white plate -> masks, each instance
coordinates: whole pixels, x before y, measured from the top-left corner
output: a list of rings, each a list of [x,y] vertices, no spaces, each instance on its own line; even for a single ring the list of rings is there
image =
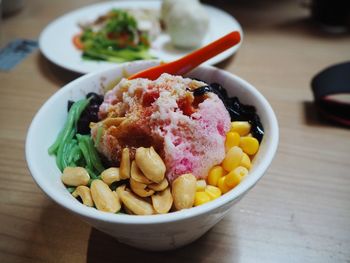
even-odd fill
[[[81,52],[74,47],[72,41],[73,36],[81,31],[77,23],[83,20],[93,20],[113,8],[126,8],[130,9],[135,8],[160,9],[161,1],[114,1],[91,5],[74,11],[62,16],[49,24],[42,32],[39,39],[39,44],[41,52],[52,62],[66,69],[81,73],[88,73],[94,71],[112,67],[114,63],[110,62],[92,61],[83,60],[81,56]],[[239,31],[242,35],[242,29],[238,22],[229,14],[219,9],[206,5],[205,6],[210,18],[210,23],[207,35],[203,42],[203,46],[219,38],[232,31]],[[150,53],[156,57],[164,61],[170,61],[175,60],[185,55],[190,52],[173,48],[170,43],[170,39],[168,35],[163,33],[152,42]],[[209,60],[203,64],[211,65],[215,64],[229,57],[238,50],[240,44],[228,50]]]

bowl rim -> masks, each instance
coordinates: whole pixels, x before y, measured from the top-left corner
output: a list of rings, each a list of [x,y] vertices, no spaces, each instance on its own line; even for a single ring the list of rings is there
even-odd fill
[[[119,224],[133,224],[137,225],[158,224],[179,221],[199,216],[221,207],[237,199],[255,185],[262,177],[272,161],[276,153],[279,139],[279,130],[276,116],[271,106],[265,98],[256,88],[246,81],[232,73],[212,66],[204,65],[197,68],[201,68],[218,71],[222,74],[234,79],[257,97],[265,109],[267,118],[266,121],[269,122],[270,131],[270,142],[265,154],[258,166],[256,166],[254,171],[242,182],[236,187],[220,197],[203,205],[165,214],[149,215],[138,215],[138,216],[123,214],[113,214],[100,211],[94,208],[87,207],[77,202],[68,202],[61,196],[53,191],[53,187],[48,186],[44,183],[40,174],[40,165],[37,165],[31,161],[30,148],[35,137],[34,129],[40,122],[40,117],[56,98],[59,97],[68,90],[74,89],[74,87],[85,80],[99,78],[100,75],[110,71],[115,71],[118,67],[125,68],[133,64],[147,64],[151,61],[136,61],[117,65],[113,68],[104,69],[91,73],[82,76],[65,85],[51,96],[40,108],[35,115],[28,130],[25,145],[25,152],[27,164],[31,174],[35,182],[44,193],[51,199],[66,209],[87,218],[94,220]]]

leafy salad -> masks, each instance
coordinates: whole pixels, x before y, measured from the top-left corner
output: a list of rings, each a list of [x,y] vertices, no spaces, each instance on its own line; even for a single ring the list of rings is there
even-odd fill
[[[75,47],[83,51],[82,56],[84,59],[93,60],[100,60],[120,63],[128,61],[148,59],[154,58],[149,53],[150,43],[150,39],[152,35],[150,31],[154,26],[150,20],[148,24],[138,19],[138,16],[127,10],[112,9],[107,13],[97,18],[94,22],[90,23],[80,24],[82,31],[73,37],[73,42]],[[146,24],[148,28],[143,27],[141,26]],[[143,14],[143,19],[146,17]]]

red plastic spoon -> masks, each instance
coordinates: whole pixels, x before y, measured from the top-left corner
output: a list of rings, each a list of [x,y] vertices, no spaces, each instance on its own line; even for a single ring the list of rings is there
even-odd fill
[[[168,73],[174,75],[183,75],[187,73],[209,59],[217,55],[239,43],[241,39],[240,33],[238,31],[234,31],[215,41],[179,59],[169,63],[160,64],[160,65],[146,69],[135,74],[130,76],[128,79],[143,78],[154,80],[158,78],[162,73]]]

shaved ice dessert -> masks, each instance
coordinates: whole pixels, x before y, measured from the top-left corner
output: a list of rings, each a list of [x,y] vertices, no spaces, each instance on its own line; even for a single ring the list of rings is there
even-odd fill
[[[48,150],[49,154],[56,156],[56,165],[62,171],[61,180],[73,197],[86,206],[110,213],[125,213],[131,215],[146,215],[163,214],[199,206],[214,200],[233,189],[248,175],[264,135],[264,130],[254,106],[241,103],[237,97],[229,97],[225,89],[218,83],[208,84],[202,81],[164,73],[157,80],[152,80],[140,78],[131,80],[123,79],[111,90],[104,94],[88,93],[85,98],[75,101],[68,101],[68,115],[64,127]]]
[[[164,161],[166,168],[166,177],[171,182],[182,174],[191,173],[198,179],[205,179],[213,166],[220,164],[225,157],[225,144],[226,134],[230,129],[231,121],[230,116],[221,99],[213,92],[195,93],[196,89],[207,86],[204,82],[178,76],[174,76],[164,73],[157,80],[139,79],[130,80],[124,79],[116,86],[105,94],[104,100],[99,109],[99,122],[91,126],[91,134],[98,151],[113,164],[118,165],[124,148],[129,148],[132,160],[138,147],[154,147]]]

